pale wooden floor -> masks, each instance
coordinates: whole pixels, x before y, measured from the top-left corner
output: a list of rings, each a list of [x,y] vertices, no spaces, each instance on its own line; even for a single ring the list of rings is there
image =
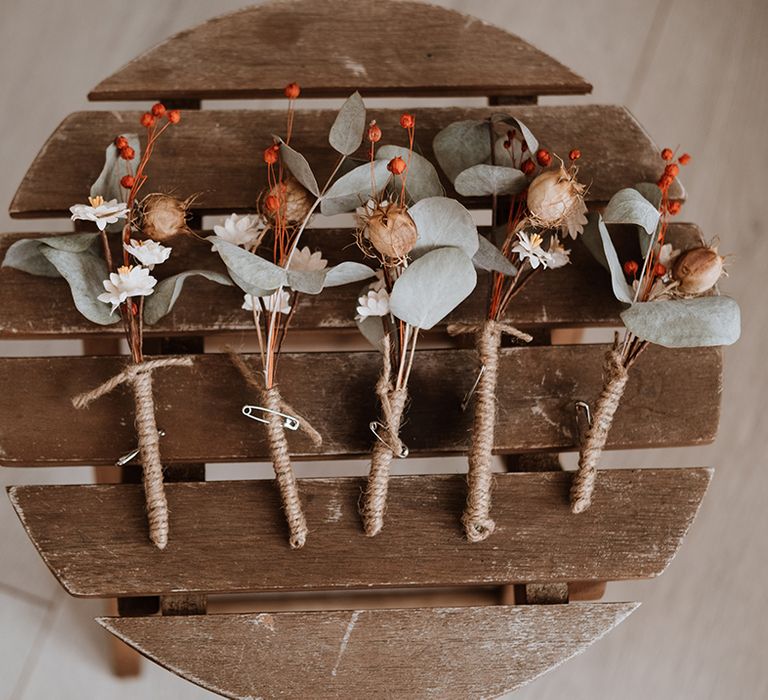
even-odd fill
[[[768,385],[762,342],[768,343],[768,296],[763,288],[768,257],[763,211],[767,184],[768,48],[764,41],[768,20],[766,0],[583,0],[575,4],[552,0],[491,2],[444,0],[443,5],[473,13],[519,34],[577,70],[596,86],[591,101],[627,103],[659,144],[681,146],[696,156],[684,179],[691,195],[684,211],[712,236],[720,234],[725,252],[734,253],[730,278],[723,287],[743,303],[745,334],[739,345],[727,351],[720,440],[713,447],[611,455],[611,466],[715,465],[719,470],[700,515],[675,562],[660,580],[612,586],[609,598],[642,600],[643,607],[604,641],[514,696],[521,699],[754,699],[768,697],[766,594],[768,514],[764,501],[768,493],[766,394]],[[0,6],[0,82],[4,98],[0,108],[0,202],[6,203],[41,143],[67,113],[86,107],[85,92],[127,59],[171,33],[243,4],[235,0],[131,0],[4,0]],[[38,558],[3,497],[0,510],[0,697],[22,700],[104,698],[200,698],[213,696],[147,663],[140,680],[118,681],[108,672],[105,637],[91,619],[102,611],[99,602],[74,601],[62,593]],[[0,470],[2,484],[89,480],[90,473],[84,470]],[[0,344],[0,354],[64,354],[78,351],[78,344]],[[2,230],[36,230],[34,222],[12,222],[0,212]]]

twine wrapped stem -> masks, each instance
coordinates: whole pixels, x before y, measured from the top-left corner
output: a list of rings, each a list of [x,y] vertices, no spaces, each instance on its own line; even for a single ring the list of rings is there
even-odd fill
[[[159,438],[155,415],[155,407],[152,388],[152,373],[155,369],[176,366],[191,366],[193,361],[192,357],[169,357],[134,363],[93,390],[73,397],[72,404],[78,409],[86,408],[89,404],[112,391],[124,382],[130,385],[133,393],[135,406],[135,422],[143,472],[143,482],[149,527],[149,538],[157,548],[162,550],[167,546],[169,531],[168,505],[164,489],[162,464],[159,447]]]
[[[448,327],[449,334],[456,335],[475,332],[478,356],[484,370],[480,376],[475,392],[475,404],[472,439],[468,456],[468,494],[462,521],[467,539],[471,542],[482,542],[495,531],[495,523],[491,517],[493,479],[492,466],[492,452],[494,443],[496,416],[496,391],[498,379],[499,351],[502,333],[506,333],[526,342],[530,342],[531,336],[522,332],[510,325],[493,320],[488,320],[481,324],[453,324]]]

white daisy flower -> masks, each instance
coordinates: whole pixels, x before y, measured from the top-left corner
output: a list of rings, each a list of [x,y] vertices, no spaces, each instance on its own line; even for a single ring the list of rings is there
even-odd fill
[[[112,304],[112,314],[128,297],[147,296],[153,293],[157,280],[149,274],[149,269],[141,266],[121,266],[115,273],[111,273],[109,279],[103,281],[103,285],[106,291],[96,298],[100,301]]]
[[[266,223],[262,217],[258,215],[240,215],[233,213],[227,217],[222,225],[214,225],[213,229],[216,236],[232,244],[246,247],[250,247],[259,242],[263,236],[266,229]]]
[[[289,266],[290,270],[302,272],[308,272],[322,270],[327,267],[328,261],[322,258],[322,253],[319,251],[311,252],[309,248],[305,246],[303,249],[296,249],[291,258]]]
[[[383,287],[377,290],[371,289],[358,298],[357,314],[359,318],[363,318],[371,316],[377,316],[382,317],[387,315],[390,311],[388,292]]]
[[[168,260],[172,250],[171,247],[165,246],[151,239],[142,241],[130,239],[130,245],[125,243],[122,247],[143,265],[151,271],[156,264],[160,264]]]
[[[74,205],[70,208],[72,220],[82,220],[95,222],[100,231],[103,231],[107,225],[115,223],[119,220],[127,217],[129,212],[127,205],[114,199],[105,202],[102,196],[89,197],[89,205],[79,204]]]
[[[541,248],[544,239],[537,233],[527,234],[523,231],[517,233],[518,241],[512,249],[512,252],[519,255],[521,263],[528,259],[532,268],[535,269],[541,264],[544,269],[548,266],[548,253]]]
[[[290,302],[290,293],[285,289],[274,292],[272,295],[258,297],[263,300],[265,308],[269,312],[276,310],[280,313],[288,315],[292,309]],[[253,312],[254,308],[254,296],[245,293],[242,309]],[[257,312],[261,311],[260,303],[256,308]]]
[[[570,251],[564,248],[557,237],[554,235],[550,238],[550,242],[547,252],[547,266],[551,269],[555,269],[564,266],[570,262]]]

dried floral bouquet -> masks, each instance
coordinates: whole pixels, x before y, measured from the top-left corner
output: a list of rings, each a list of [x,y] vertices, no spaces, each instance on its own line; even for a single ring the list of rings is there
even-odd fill
[[[680,167],[689,163],[690,156],[684,153],[677,158],[670,148],[660,151],[666,168],[657,183],[642,183],[619,191],[611,199],[602,215],[593,215],[583,239],[598,261],[609,270],[614,296],[628,307],[620,314],[626,328],[622,340],[617,334],[615,344],[605,357],[603,387],[591,416],[592,420],[580,449],[578,469],[571,487],[571,510],[580,513],[591,507],[599,460],[629,378],[629,371],[650,343],[672,348],[728,345],[737,341],[740,334],[740,313],[738,304],[731,298],[720,295],[715,286],[724,272],[724,259],[713,245],[697,245],[684,251],[673,249],[673,242],[667,241],[668,220],[680,211],[680,202],[671,200],[668,192],[679,174]],[[627,260],[622,265],[606,224],[633,224],[639,227],[639,239],[643,261]]]
[[[187,277],[197,274],[220,284],[231,284],[225,275],[207,270],[188,270],[159,281],[153,274],[156,267],[167,261],[172,252],[168,243],[178,236],[189,233],[185,218],[188,204],[166,194],[152,193],[140,199],[139,195],[148,178],[147,167],[159,138],[182,118],[180,112],[158,103],[139,120],[145,131],[145,147],[142,154],[138,134],[121,134],[107,147],[104,169],[90,189],[89,203],[71,206],[72,219],[94,225],[98,232],[85,232],[17,241],[10,248],[3,264],[36,275],[64,278],[69,285],[76,308],[88,321],[105,326],[122,321],[132,360],[124,370],[93,390],[73,398],[75,408],[82,408],[124,383],[131,386],[135,404],[135,418],[149,526],[149,537],[158,549],[164,549],[168,542],[169,524],[152,387],[152,374],[156,369],[192,365],[192,357],[146,359],[143,352],[143,333],[145,324],[154,324],[172,310]],[[119,263],[113,259],[111,238],[120,239]]]
[[[531,337],[517,329],[509,319],[509,304],[531,279],[542,271],[560,268],[569,262],[570,252],[559,239],[576,239],[587,222],[583,185],[578,182],[576,162],[582,154],[575,149],[570,152],[568,169],[561,160],[554,168],[552,153],[541,147],[527,125],[511,115],[495,114],[488,119],[456,122],[443,129],[434,139],[434,151],[439,162],[460,195],[492,197],[493,227],[490,238],[501,238],[500,250],[491,240],[483,238],[475,261],[478,266],[492,272],[486,317],[481,323],[450,324],[447,331],[452,335],[474,333],[481,367],[473,391],[475,402],[472,439],[468,457],[468,494],[462,521],[467,538],[473,542],[483,541],[495,530],[495,524],[491,516],[492,458],[495,431],[499,352],[503,333],[528,343]]]

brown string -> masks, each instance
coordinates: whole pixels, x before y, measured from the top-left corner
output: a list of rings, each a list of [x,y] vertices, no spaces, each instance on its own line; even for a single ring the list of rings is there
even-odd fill
[[[468,494],[462,521],[467,539],[472,542],[482,542],[495,531],[495,521],[490,517],[492,498],[493,479],[492,466],[492,452],[494,443],[496,416],[496,392],[498,377],[499,349],[503,332],[529,343],[531,336],[507,324],[492,320],[488,320],[482,324],[453,324],[448,327],[449,335],[476,332],[476,345],[479,358],[484,370],[479,379],[475,392],[476,399],[473,424],[473,434],[468,456]]]
[[[135,405],[135,422],[143,471],[143,482],[149,526],[150,539],[158,549],[164,549],[168,544],[169,524],[168,505],[164,489],[162,465],[159,447],[159,438],[155,415],[155,407],[152,388],[152,373],[155,369],[174,366],[190,366],[194,363],[191,357],[177,357],[173,358],[162,358],[131,364],[124,370],[91,391],[75,396],[71,401],[78,410],[84,408],[97,399],[109,393],[122,383],[128,383],[132,388]]]
[[[391,463],[395,453],[402,454],[403,446],[399,433],[408,396],[406,386],[395,390],[392,380],[392,370],[389,338],[385,336],[384,341],[382,371],[376,385],[376,391],[381,407],[383,416],[379,438],[373,447],[367,485],[363,498],[361,514],[366,535],[370,537],[376,536],[383,527]]]
[[[573,478],[570,495],[572,513],[578,514],[588,509],[591,505],[596,479],[598,462],[606,443],[608,434],[628,380],[628,372],[621,354],[615,345],[605,356],[604,373],[605,378],[603,388],[596,405],[591,426],[587,430],[584,441],[580,448],[578,469]]]

